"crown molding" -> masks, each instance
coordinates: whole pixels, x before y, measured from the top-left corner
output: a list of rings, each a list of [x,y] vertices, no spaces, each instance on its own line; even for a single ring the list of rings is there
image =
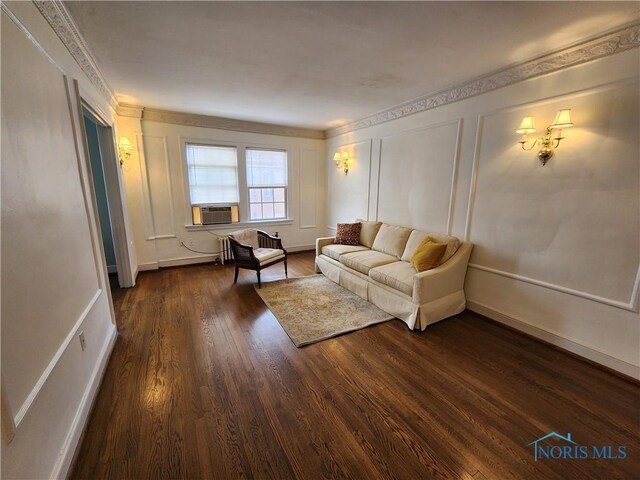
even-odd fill
[[[342,126],[326,130],[325,135],[329,138],[394,120],[472,97],[533,78],[631,49],[640,46],[640,22],[597,37],[531,60],[523,62],[438,92],[417,98],[384,110]]]
[[[113,91],[103,75],[100,71],[87,45],[75,23],[61,0],[33,0],[33,3],[51,27],[67,49],[81,69],[100,93],[115,110],[119,106]]]
[[[119,103],[116,108],[116,114],[119,116],[130,117],[140,119],[142,119],[143,115],[144,107],[142,106],[134,105],[123,103]]]
[[[325,139],[325,132],[318,130],[241,120],[205,115],[171,111],[145,107],[142,107],[142,119],[147,121],[201,127],[220,129],[272,135],[317,139]]]

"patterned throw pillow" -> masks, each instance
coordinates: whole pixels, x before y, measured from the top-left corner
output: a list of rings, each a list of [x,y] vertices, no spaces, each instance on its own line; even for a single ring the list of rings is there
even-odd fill
[[[360,223],[337,223],[337,231],[335,239],[335,244],[354,245],[359,245],[361,225]]]

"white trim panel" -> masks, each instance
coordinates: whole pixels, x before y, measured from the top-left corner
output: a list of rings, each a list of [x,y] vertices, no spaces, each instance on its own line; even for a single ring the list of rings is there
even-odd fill
[[[79,329],[96,303],[103,291],[102,289],[98,289],[88,304],[80,315],[78,319],[54,355],[20,408],[15,415],[14,420],[17,429],[31,407],[34,403],[40,392],[64,353],[77,334]]]

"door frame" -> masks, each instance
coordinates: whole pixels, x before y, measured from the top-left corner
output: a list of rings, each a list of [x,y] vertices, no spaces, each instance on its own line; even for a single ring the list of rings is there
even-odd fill
[[[108,207],[113,240],[117,274],[120,287],[131,287],[135,285],[135,279],[130,267],[129,243],[127,237],[125,205],[124,191],[119,170],[120,163],[118,159],[116,138],[114,127],[105,120],[84,98],[80,97],[80,114],[82,119],[87,114],[98,126],[98,137],[101,161],[105,183]],[[87,138],[84,122],[81,122],[85,143]],[[106,258],[102,248],[104,268],[107,272]],[[95,188],[92,192],[95,202]],[[89,154],[87,150],[87,160]]]

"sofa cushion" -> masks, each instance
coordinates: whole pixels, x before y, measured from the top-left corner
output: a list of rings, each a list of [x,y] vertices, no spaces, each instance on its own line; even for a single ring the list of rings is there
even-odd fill
[[[376,236],[383,222],[371,221],[366,221],[361,219],[355,220],[361,223],[360,240],[360,244],[370,248],[372,247]]]
[[[441,264],[441,259],[446,251],[447,245],[446,243],[437,243],[432,240],[431,236],[427,236],[421,243],[415,251],[411,258],[411,263],[418,273],[435,268]]]
[[[449,235],[429,233],[417,230],[413,230],[410,235],[405,248],[404,252],[401,257],[402,261],[410,262],[413,255],[418,247],[427,236],[430,236],[434,242],[448,244],[444,254],[440,260],[439,264],[443,264],[454,255],[458,248],[459,248],[460,242],[457,238]]]
[[[403,254],[408,239],[412,230],[404,227],[382,224],[375,238],[372,248],[374,250],[400,258]]]
[[[361,225],[361,223],[337,223],[337,230],[335,238],[335,243],[339,244],[350,245],[359,245]]]
[[[371,250],[367,250],[345,254],[340,256],[339,261],[346,266],[362,273],[368,275],[370,269],[398,261],[396,257],[384,253]]]
[[[369,273],[370,278],[387,286],[411,296],[413,289],[413,279],[416,271],[410,263],[402,261],[398,261],[393,263],[371,269]]]
[[[321,253],[335,260],[339,260],[341,255],[347,253],[351,253],[359,251],[368,250],[368,248],[364,246],[360,245],[353,245],[331,244],[323,247]]]

